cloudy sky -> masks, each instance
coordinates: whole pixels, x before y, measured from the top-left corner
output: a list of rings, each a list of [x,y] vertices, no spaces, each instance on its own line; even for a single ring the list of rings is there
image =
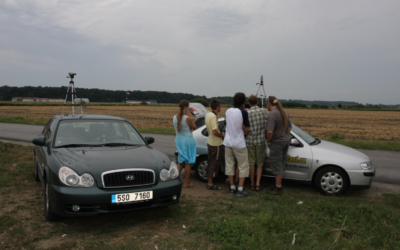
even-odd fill
[[[258,1],[210,0],[194,1],[180,0],[19,0],[0,0],[0,86],[68,86],[67,72],[76,72],[75,87],[117,90],[150,90],[188,93],[210,97],[217,96],[233,96],[235,92],[243,92],[248,95],[257,93],[260,76],[263,75],[266,95],[274,95],[279,99],[291,99],[341,101],[351,101],[376,104],[400,104],[400,1],[353,0],[262,0]]]

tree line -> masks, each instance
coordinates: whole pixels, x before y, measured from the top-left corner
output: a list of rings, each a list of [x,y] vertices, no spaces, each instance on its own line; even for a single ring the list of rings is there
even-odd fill
[[[128,100],[146,101],[151,100],[155,100],[159,103],[179,103],[182,99],[194,102],[199,102],[206,106],[209,104],[212,99],[217,99],[224,105],[232,105],[232,100],[233,96],[220,96],[208,98],[205,96],[195,95],[187,93],[172,93],[164,91],[116,90],[109,90],[94,88],[76,88],[76,94],[78,98],[88,98],[92,102],[125,102],[127,97]],[[65,99],[68,87],[67,86],[53,87],[44,87],[40,86],[36,87],[31,86],[17,87],[13,87],[5,85],[0,87],[0,101],[11,101],[13,97],[26,97],[49,98],[56,98]],[[361,109],[397,108],[399,108],[400,104],[394,105],[389,105],[377,104],[379,105],[368,104],[364,105],[356,102],[344,101],[322,101],[316,100],[312,101],[292,99],[279,99],[285,108],[307,108],[309,107],[317,109],[338,108]],[[266,106],[264,98],[264,106]],[[261,104],[261,99],[258,100]]]
[[[150,91],[130,90],[126,91],[116,90],[108,90],[93,88],[90,89],[86,88],[75,88],[77,98],[88,98],[90,102],[125,102],[127,97],[128,100],[135,100],[142,101],[155,100],[159,103],[178,103],[183,99],[188,100],[197,99],[195,98],[208,99],[204,96],[202,96],[185,93],[171,93],[163,91]],[[1,86],[0,89],[0,101],[11,101],[13,97],[26,97],[49,98],[56,98],[65,99],[66,97],[68,87],[64,86],[58,87],[44,87],[40,86],[36,87],[29,86],[19,87]],[[70,100],[71,96],[68,96],[68,100]]]

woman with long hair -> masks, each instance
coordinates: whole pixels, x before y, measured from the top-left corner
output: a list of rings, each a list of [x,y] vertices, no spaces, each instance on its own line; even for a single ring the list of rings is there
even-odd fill
[[[192,133],[193,130],[197,128],[192,119],[187,115],[189,108],[189,102],[185,100],[181,100],[177,114],[173,118],[173,124],[175,129],[176,137],[175,141],[178,152],[178,165],[179,173],[181,173],[182,169],[185,168],[185,180],[183,186],[185,188],[189,188],[195,186],[190,182],[191,166],[195,163],[196,159],[196,145]]]
[[[272,171],[275,176],[275,185],[272,190],[267,192],[268,193],[274,195],[282,195],[282,181],[284,170],[284,165],[289,147],[290,133],[292,127],[289,115],[283,108],[281,104],[275,96],[269,96],[267,100],[267,107],[270,112],[268,116],[267,125],[267,143],[270,149],[270,163]]]

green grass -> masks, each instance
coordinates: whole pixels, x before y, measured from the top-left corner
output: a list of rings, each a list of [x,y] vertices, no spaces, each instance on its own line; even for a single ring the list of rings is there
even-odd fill
[[[209,236],[212,242],[218,242],[222,249],[329,249],[333,247],[337,249],[396,249],[400,247],[400,237],[395,232],[400,230],[400,210],[394,206],[392,206],[386,197],[379,202],[370,201],[351,196],[335,197],[327,197],[318,195],[308,196],[296,189],[286,189],[284,197],[265,197],[251,198],[244,201],[240,200],[231,205],[225,200],[220,201],[220,206],[227,207],[225,215],[216,213],[203,222],[199,222],[193,231],[202,231]],[[294,234],[296,234],[296,240],[294,246],[292,243]],[[299,200],[303,200],[303,205],[296,205]],[[400,196],[391,197],[399,202]]]
[[[38,121],[22,118],[24,117],[0,117],[0,122],[7,123],[23,124],[38,125],[44,125],[47,123],[42,121]]]
[[[378,141],[358,141],[340,140],[336,140],[328,139],[328,141],[329,141],[343,145],[353,148],[359,149],[378,150],[399,151],[400,151],[400,141],[388,141],[384,142]]]
[[[0,176],[6,176],[7,185],[0,185],[0,244],[2,249],[39,249],[46,247],[53,249],[140,249],[162,249],[335,249],[400,249],[400,194],[387,194],[370,197],[366,195],[369,191],[350,191],[338,197],[322,196],[310,185],[285,182],[284,194],[280,197],[270,196],[265,193],[268,180],[262,178],[263,190],[247,198],[232,197],[224,187],[220,195],[210,195],[206,197],[183,195],[179,204],[166,208],[145,210],[91,217],[67,218],[51,223],[46,222],[42,215],[43,211],[43,193],[41,184],[34,181],[33,174],[33,147],[0,143]],[[294,234],[297,238],[292,246]]]

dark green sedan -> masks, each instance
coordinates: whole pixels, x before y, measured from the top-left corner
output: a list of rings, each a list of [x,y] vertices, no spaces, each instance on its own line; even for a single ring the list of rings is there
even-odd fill
[[[55,115],[45,126],[40,136],[33,139],[35,162],[34,168],[36,181],[40,181],[44,189],[44,198],[45,216],[48,221],[56,220],[59,216],[66,217],[85,216],[158,207],[165,207],[178,203],[181,194],[182,184],[176,164],[164,154],[150,147],[149,144],[154,143],[154,138],[150,137],[143,138],[131,123],[124,119],[119,117],[99,115]]]

